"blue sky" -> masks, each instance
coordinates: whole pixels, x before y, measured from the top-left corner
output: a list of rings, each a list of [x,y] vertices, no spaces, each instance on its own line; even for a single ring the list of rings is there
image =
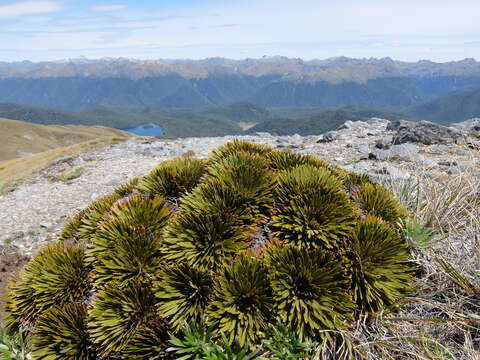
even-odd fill
[[[38,60],[54,60],[84,56],[89,58],[122,57],[147,59],[170,58],[187,58],[196,59],[219,56],[238,59],[278,55],[308,59],[339,56],[360,57],[390,57],[401,60],[430,59],[436,61],[456,60],[468,57],[480,59],[480,0],[222,0],[135,0],[114,1],[84,0],[0,0],[0,61]]]

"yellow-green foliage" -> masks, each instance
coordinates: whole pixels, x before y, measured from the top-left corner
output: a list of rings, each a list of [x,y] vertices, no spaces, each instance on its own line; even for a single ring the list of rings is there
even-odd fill
[[[31,326],[39,315],[55,306],[62,306],[67,304],[85,301],[89,294],[89,282],[87,270],[84,260],[84,250],[76,245],[65,243],[57,243],[46,247],[37,254],[26,266],[21,272],[18,279],[10,284],[10,290],[6,300],[7,315],[5,320],[8,327],[14,329]]]
[[[149,174],[120,187],[112,194],[99,199],[72,219],[65,227],[57,244],[50,245],[37,254],[10,286],[7,302],[7,325],[11,332],[20,328],[30,331],[31,342],[39,359],[60,359],[58,352],[64,350],[65,359],[89,360],[94,353],[103,359],[163,359],[168,357],[168,339],[187,323],[206,321],[216,336],[224,335],[227,342],[251,346],[260,339],[271,324],[281,320],[289,325],[299,338],[306,341],[328,339],[325,330],[340,330],[349,326],[357,316],[387,310],[410,288],[412,279],[408,248],[396,225],[409,214],[391,193],[368,177],[350,173],[312,156],[281,152],[265,146],[236,140],[220,147],[206,160],[184,157],[164,162]]]
[[[319,249],[298,248],[288,245],[284,248],[272,247],[268,249],[266,258],[271,286],[272,286],[278,314],[284,322],[291,325],[296,330],[300,340],[311,340],[319,336],[319,330],[332,329],[340,329],[345,326],[345,321],[352,317],[353,307],[348,295],[348,280],[342,268],[342,264],[335,259],[329,253]]]
[[[149,174],[142,178],[135,187],[141,192],[156,196],[156,195],[169,198],[177,198],[189,191],[196,186],[205,169],[204,161],[191,157],[181,157],[167,161],[161,164]]]
[[[212,276],[209,272],[183,262],[183,263],[164,266],[160,270],[157,277],[158,281],[154,286],[155,295],[158,301],[157,307],[162,316],[169,320],[173,326],[179,329],[188,321],[196,322],[201,320],[201,316],[208,305],[213,285]]]
[[[207,310],[207,316],[210,322],[218,324],[220,331],[228,334],[231,342],[236,339],[242,347],[245,344],[252,343],[259,338],[268,325],[273,313],[273,300],[265,266],[261,260],[248,254],[239,258],[224,268],[217,278],[214,286],[215,290],[210,304]]]
[[[87,309],[84,305],[76,304],[68,304],[62,307],[54,307],[45,312],[37,321],[32,333],[32,354],[34,359],[43,360],[57,360],[72,359],[93,360],[97,359],[97,355],[92,348],[89,337],[86,324]]]

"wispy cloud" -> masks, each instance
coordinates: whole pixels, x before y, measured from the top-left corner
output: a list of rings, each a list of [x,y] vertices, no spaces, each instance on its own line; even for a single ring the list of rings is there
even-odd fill
[[[233,58],[260,57],[264,55],[282,55],[310,59],[344,55],[352,57],[391,57],[403,60],[430,59],[440,61],[470,57],[480,58],[480,28],[477,15],[480,11],[480,0],[345,0],[334,2],[326,0],[256,0],[221,1],[217,0],[189,0],[173,2],[168,1],[100,0],[79,1],[69,0],[0,0],[0,18],[14,18],[0,21],[0,60],[16,60],[23,58],[38,60],[74,57],[84,55],[92,57],[119,56],[146,58],[198,58],[220,56]],[[57,15],[45,12],[61,10]]]
[[[51,13],[63,10],[63,6],[60,2],[56,1],[43,0],[35,1],[31,1],[18,1],[3,5],[0,5],[0,18],[6,19],[11,18],[16,18],[21,16]]]
[[[91,11],[100,12],[108,12],[121,10],[126,8],[127,7],[126,5],[116,4],[99,4],[97,5],[92,6],[89,8]]]

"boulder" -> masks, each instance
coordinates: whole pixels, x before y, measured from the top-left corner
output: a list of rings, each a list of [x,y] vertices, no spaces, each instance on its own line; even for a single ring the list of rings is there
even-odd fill
[[[421,143],[427,145],[442,143],[454,143],[464,136],[460,130],[435,123],[427,121],[416,122],[403,120],[396,120],[398,121],[393,121],[387,126],[387,130],[391,130],[396,132],[393,141],[394,144],[412,143]]]
[[[339,132],[337,131],[330,131],[326,133],[321,135],[320,135],[318,140],[317,143],[322,143],[331,142],[337,138],[339,134]]]

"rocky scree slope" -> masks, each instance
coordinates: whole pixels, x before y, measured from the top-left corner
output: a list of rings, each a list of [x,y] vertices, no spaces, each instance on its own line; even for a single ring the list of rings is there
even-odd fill
[[[409,179],[420,168],[431,177],[439,180],[472,167],[480,177],[480,140],[475,129],[480,123],[475,119],[449,127],[427,122],[390,121],[374,118],[368,121],[347,122],[337,130],[316,136],[273,136],[267,133],[239,137],[191,138],[171,140],[149,139],[133,139],[77,156],[59,159],[47,168],[16,186],[5,189],[0,196],[0,242],[17,246],[22,254],[30,255],[56,236],[67,220],[96,199],[111,192],[117,187],[133,178],[146,174],[161,162],[185,154],[193,154],[200,158],[205,158],[215,148],[235,138],[303,154],[312,154],[348,170],[369,174],[381,182]]]

